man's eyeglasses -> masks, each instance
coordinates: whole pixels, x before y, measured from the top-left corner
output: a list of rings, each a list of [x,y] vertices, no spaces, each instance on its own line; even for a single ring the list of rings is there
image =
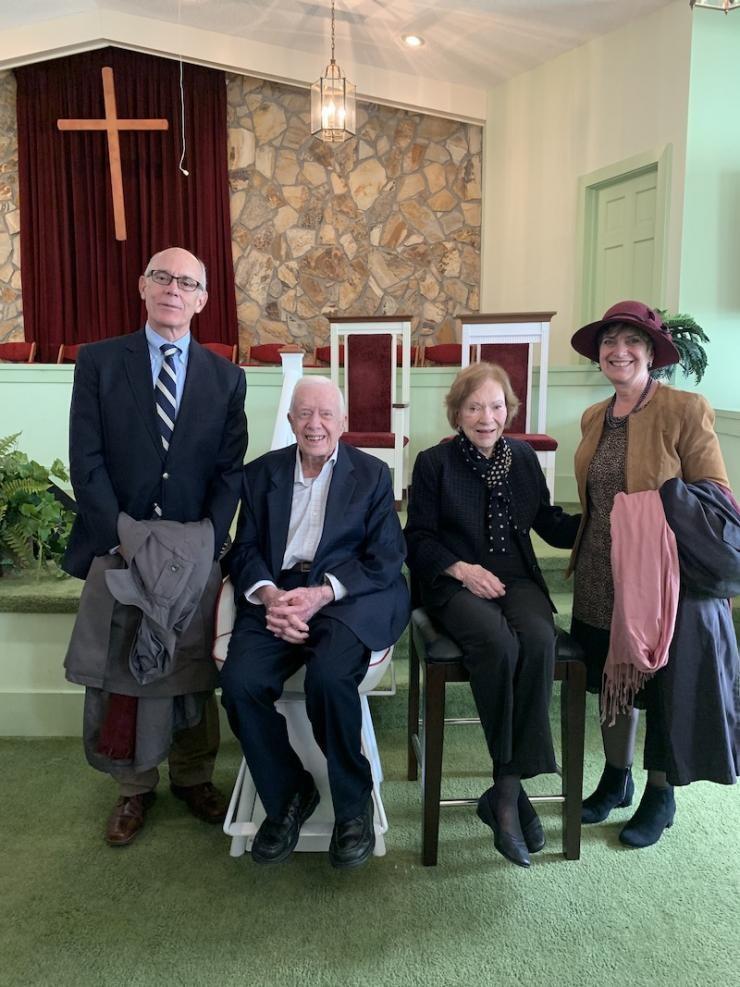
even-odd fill
[[[145,275],[157,284],[163,286],[167,286],[171,284],[173,280],[177,282],[178,287],[183,291],[190,292],[203,288],[200,282],[188,276],[175,276],[164,270],[151,270]]]

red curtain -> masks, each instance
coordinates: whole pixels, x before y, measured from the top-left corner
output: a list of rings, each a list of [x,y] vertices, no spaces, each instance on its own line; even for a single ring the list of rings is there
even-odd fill
[[[171,245],[183,246],[199,256],[207,266],[209,302],[193,324],[193,334],[201,340],[234,343],[238,340],[231,241],[227,164],[226,87],[223,72],[184,64],[184,87],[187,178],[180,173],[181,133],[179,62],[109,47],[16,69],[21,227],[21,260],[25,338],[38,343],[37,361],[54,361],[60,343],[83,343],[128,332],[143,325],[145,314],[136,283],[152,253]],[[106,133],[102,132],[60,132],[55,121],[60,118],[103,118],[104,110],[101,68],[112,67],[119,118],[166,118],[170,130],[121,132],[120,140],[127,232],[126,241],[115,240]]]

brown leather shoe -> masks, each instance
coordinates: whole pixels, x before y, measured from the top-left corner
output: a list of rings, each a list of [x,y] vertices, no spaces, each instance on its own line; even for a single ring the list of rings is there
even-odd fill
[[[185,802],[190,812],[198,818],[206,822],[215,824],[222,823],[225,818],[228,805],[228,800],[210,781],[192,786],[178,786],[171,782],[170,787],[174,795]]]
[[[155,799],[154,791],[128,797],[124,796],[119,797],[107,821],[105,839],[110,847],[124,846],[132,842],[144,826],[146,812]]]

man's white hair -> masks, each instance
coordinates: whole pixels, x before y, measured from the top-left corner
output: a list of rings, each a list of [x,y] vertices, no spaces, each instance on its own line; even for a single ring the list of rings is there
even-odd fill
[[[200,267],[201,271],[200,283],[203,290],[205,291],[207,287],[207,274],[205,264],[201,259],[191,252],[179,247],[171,246],[158,251],[149,259],[144,271],[144,276],[152,269],[152,265],[156,258],[168,250],[175,249],[180,249],[189,254],[196,260]]]
[[[292,414],[295,410],[296,396],[300,388],[314,384],[327,384],[332,388],[338,400],[341,415],[345,415],[345,407],[344,396],[340,388],[329,378],[319,375],[306,375],[299,378],[295,385],[291,399],[289,411]]]

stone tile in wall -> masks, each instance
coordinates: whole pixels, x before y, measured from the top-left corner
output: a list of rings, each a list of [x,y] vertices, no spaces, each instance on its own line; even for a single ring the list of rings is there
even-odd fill
[[[228,77],[228,116],[233,250],[241,350],[251,343],[274,341],[297,342],[308,351],[328,341],[330,316],[413,314],[412,330],[430,339],[448,336],[458,314],[478,311],[480,290],[481,127],[368,103],[357,104],[358,134],[341,145],[326,145],[309,135],[309,92],[276,83],[235,75]]]
[[[18,202],[18,164],[15,77],[11,71],[0,72],[0,342],[23,341],[20,257],[20,216]]]

